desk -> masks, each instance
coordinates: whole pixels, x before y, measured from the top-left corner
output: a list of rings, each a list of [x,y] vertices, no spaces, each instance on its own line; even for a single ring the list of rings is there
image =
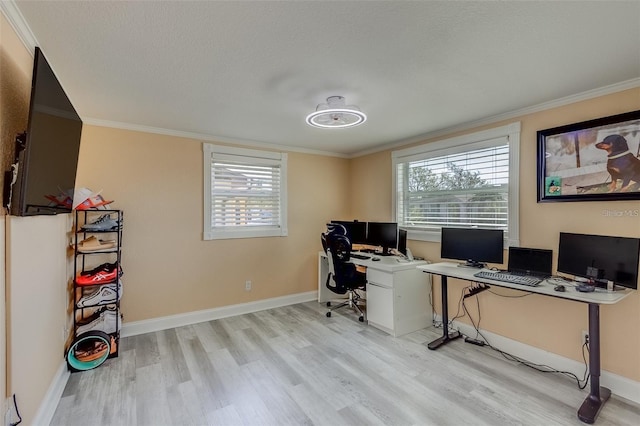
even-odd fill
[[[582,293],[568,286],[566,292],[558,292],[554,290],[555,284],[544,281],[538,286],[533,287],[474,277],[474,275],[480,269],[461,267],[453,263],[437,263],[435,264],[421,265],[416,268],[424,272],[441,276],[442,308],[443,336],[429,343],[428,347],[433,350],[461,336],[457,332],[449,333],[447,325],[448,316],[447,277],[456,278],[468,281],[473,281],[501,287],[520,290],[532,293],[564,299],[588,304],[589,326],[589,339],[590,355],[589,359],[590,381],[590,391],[577,413],[580,420],[587,423],[594,423],[602,407],[611,395],[610,390],[599,385],[600,372],[600,339],[599,308],[600,304],[615,304],[633,292],[627,289],[623,291]]]
[[[429,302],[430,292],[430,278],[426,281],[424,275],[416,268],[421,265],[426,265],[427,261],[408,261],[395,256],[375,256],[378,260],[350,258],[351,262],[357,265],[366,267],[367,282],[366,291],[367,304],[366,315],[367,323],[394,336],[398,336],[428,327],[432,321],[432,310]],[[325,285],[328,273],[328,259],[323,251],[319,255],[318,280],[318,302],[323,303],[337,297],[335,293],[331,292]]]

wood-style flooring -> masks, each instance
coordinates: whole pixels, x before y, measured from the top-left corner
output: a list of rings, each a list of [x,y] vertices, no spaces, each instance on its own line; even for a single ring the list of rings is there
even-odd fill
[[[341,310],[326,319],[324,306],[313,302],[279,308],[121,339],[120,355],[96,369],[71,375],[53,418],[52,425],[150,425],[493,425],[582,425],[575,413],[588,392],[577,388],[576,382],[562,375],[544,374],[506,360],[491,349],[467,344],[460,339],[431,352],[425,344],[441,334],[441,330],[429,328],[396,339],[359,321],[349,309]],[[613,395],[600,413],[596,425],[640,425],[640,405]]]

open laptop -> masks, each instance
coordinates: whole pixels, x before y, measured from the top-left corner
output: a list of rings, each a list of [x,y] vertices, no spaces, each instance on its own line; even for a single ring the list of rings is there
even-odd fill
[[[527,275],[536,277],[543,280],[552,276],[552,250],[520,247],[509,247],[508,266],[508,272],[515,275]]]

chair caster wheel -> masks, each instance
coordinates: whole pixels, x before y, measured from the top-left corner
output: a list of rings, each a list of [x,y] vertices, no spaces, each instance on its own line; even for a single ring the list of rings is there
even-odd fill
[[[326,317],[331,317],[331,312],[327,312],[326,315]]]
[[[364,318],[365,317],[361,316],[358,318],[360,322],[364,322]]]
[[[326,302],[326,306],[329,307],[331,306],[331,302]]]

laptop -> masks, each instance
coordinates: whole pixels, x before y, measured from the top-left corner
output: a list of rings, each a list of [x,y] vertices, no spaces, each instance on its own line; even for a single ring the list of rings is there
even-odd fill
[[[508,272],[515,275],[527,275],[536,277],[543,280],[552,276],[552,250],[520,247],[509,247],[508,266]]]

